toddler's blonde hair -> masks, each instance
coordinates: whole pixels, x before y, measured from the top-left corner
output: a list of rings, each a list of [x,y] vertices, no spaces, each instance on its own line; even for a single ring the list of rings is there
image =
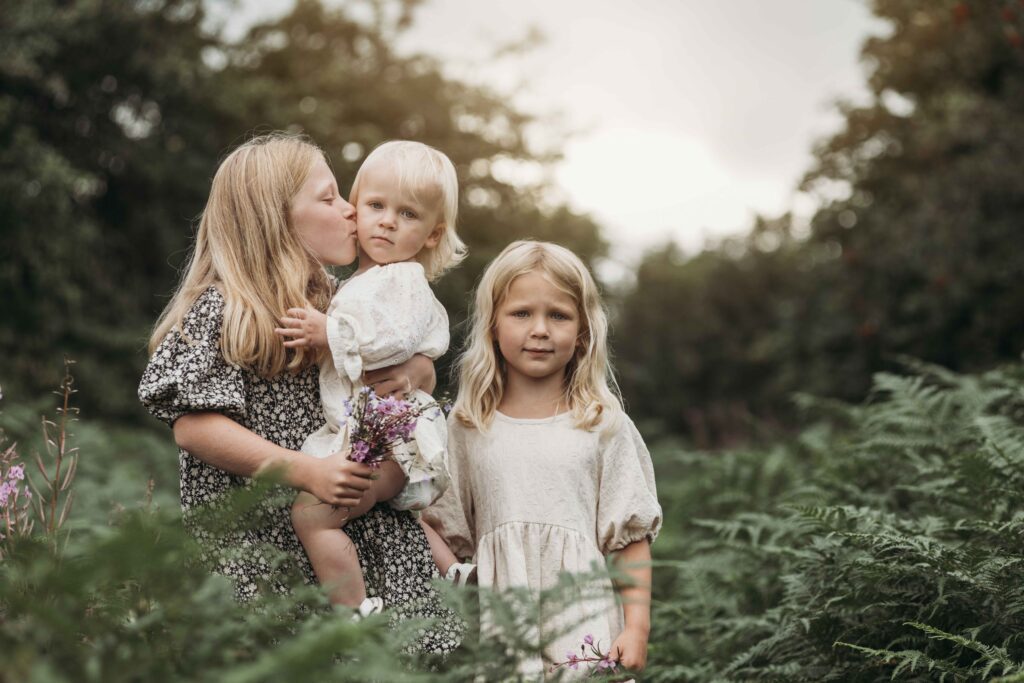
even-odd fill
[[[534,272],[540,272],[554,285],[573,298],[580,317],[580,331],[576,350],[566,369],[565,382],[565,397],[576,427],[589,430],[597,428],[607,418],[614,418],[622,411],[622,403],[610,364],[607,340],[608,322],[595,281],[582,261],[568,249],[552,243],[525,240],[513,242],[490,263],[477,286],[466,349],[458,361],[459,391],[454,407],[455,417],[466,426],[484,430],[489,426],[504,393],[506,380],[505,363],[498,350],[495,334],[496,314],[517,277]]]
[[[407,192],[423,204],[439,208],[442,216],[443,231],[439,243],[433,248],[424,248],[416,257],[424,268],[428,280],[435,280],[448,270],[460,263],[466,256],[466,246],[458,236],[456,230],[458,207],[458,180],[454,165],[445,154],[425,144],[413,141],[396,140],[383,143],[374,149],[363,162],[355,177],[350,194],[350,202],[358,208],[358,194],[366,170],[376,164],[387,165],[396,172],[401,192]]]
[[[220,347],[225,360],[270,379],[286,370],[297,371],[316,361],[313,355],[300,348],[290,358],[275,331],[278,317],[289,307],[309,305],[325,311],[334,292],[334,281],[296,234],[290,216],[292,202],[316,162],[325,158],[323,152],[306,138],[282,133],[273,133],[253,138],[230,153],[217,169],[184,274],[173,296],[156,323],[148,345],[151,354],[173,328],[181,332],[183,318],[200,295],[215,284],[225,299]]]

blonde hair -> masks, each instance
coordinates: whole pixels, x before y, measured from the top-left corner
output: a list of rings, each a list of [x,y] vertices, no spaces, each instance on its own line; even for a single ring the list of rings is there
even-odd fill
[[[350,194],[350,203],[358,208],[358,194],[366,169],[375,164],[387,164],[397,173],[400,191],[408,191],[416,200],[441,209],[443,230],[439,243],[433,248],[423,248],[416,258],[423,266],[428,280],[435,280],[464,259],[467,251],[466,246],[456,233],[456,222],[458,210],[458,180],[454,165],[445,154],[425,144],[413,141],[396,140],[383,143],[375,148],[362,163],[355,177]]]
[[[568,249],[551,243],[531,241],[516,241],[503,250],[487,267],[477,287],[466,348],[459,360],[459,393],[453,409],[456,418],[465,425],[482,431],[489,426],[505,391],[506,375],[504,359],[500,357],[495,336],[496,312],[506,298],[514,280],[531,272],[541,272],[557,287],[573,298],[580,316],[580,329],[576,351],[566,367],[565,398],[577,428],[593,430],[605,419],[622,413],[622,403],[610,364],[607,344],[608,322],[595,281],[582,261]]]
[[[293,199],[317,161],[325,158],[321,150],[305,138],[279,132],[252,138],[227,156],[216,171],[190,256],[177,289],[155,325],[148,345],[151,354],[170,331],[177,330],[184,336],[183,319],[198,297],[212,286],[217,286],[225,301],[220,347],[226,361],[270,379],[286,370],[297,371],[315,362],[311,354],[300,349],[289,355],[274,331],[278,316],[289,307],[310,305],[325,311],[335,288],[332,279],[294,231],[290,212]]]

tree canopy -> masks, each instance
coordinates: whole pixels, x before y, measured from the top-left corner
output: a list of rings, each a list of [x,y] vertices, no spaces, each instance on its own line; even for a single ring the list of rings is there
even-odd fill
[[[845,126],[815,148],[815,161],[801,186],[823,199],[805,234],[790,216],[759,220],[750,233],[683,261],[671,246],[648,254],[639,268],[636,288],[623,299],[617,344],[625,394],[640,413],[660,417],[672,430],[685,431],[711,443],[749,432],[752,417],[764,424],[788,417],[789,395],[797,390],[858,401],[866,395],[872,374],[888,366],[896,355],[909,355],[967,371],[1018,357],[1024,345],[1024,252],[1017,248],[1024,208],[1024,189],[1018,181],[1024,171],[1024,54],[1020,39],[1024,10],[1015,2],[922,2],[918,0],[874,0],[873,12],[889,22],[890,30],[866,40],[862,52],[871,97],[866,103],[840,103]]]

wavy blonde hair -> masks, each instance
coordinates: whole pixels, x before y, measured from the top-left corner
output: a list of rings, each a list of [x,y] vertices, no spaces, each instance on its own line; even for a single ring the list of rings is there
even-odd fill
[[[376,164],[386,164],[397,174],[400,191],[408,191],[413,197],[427,205],[439,208],[442,215],[443,232],[440,241],[435,247],[422,249],[415,259],[423,265],[427,280],[433,281],[461,262],[466,257],[467,247],[455,232],[458,209],[458,180],[454,165],[444,153],[420,142],[401,140],[395,140],[380,144],[365,159],[356,174],[350,194],[350,203],[358,208],[358,196],[365,170]]]
[[[487,267],[477,287],[466,347],[458,363],[459,391],[453,410],[456,418],[466,426],[484,430],[489,426],[502,399],[506,383],[505,363],[498,350],[495,334],[496,314],[516,278],[532,272],[540,272],[554,285],[573,298],[580,317],[580,329],[576,351],[566,367],[565,382],[565,398],[577,428],[594,430],[607,418],[613,418],[622,412],[622,402],[610,363],[607,340],[608,322],[595,281],[582,261],[568,249],[551,243],[532,241],[516,241],[504,249]]]
[[[252,138],[229,154],[216,171],[191,253],[177,289],[155,325],[148,344],[151,355],[168,333],[176,329],[184,336],[182,320],[199,296],[215,285],[223,296],[225,304],[220,346],[224,359],[269,379],[287,370],[295,372],[315,362],[313,355],[300,349],[289,354],[274,331],[278,317],[289,307],[310,305],[325,311],[335,288],[331,277],[297,236],[291,221],[291,203],[317,161],[325,158],[323,152],[305,137],[274,133]]]

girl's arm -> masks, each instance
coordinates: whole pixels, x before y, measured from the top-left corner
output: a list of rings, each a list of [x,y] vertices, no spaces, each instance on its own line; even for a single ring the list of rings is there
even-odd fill
[[[177,445],[205,463],[230,473],[251,478],[267,471],[279,471],[288,485],[309,492],[325,503],[345,507],[355,507],[371,486],[390,482],[383,479],[374,483],[370,477],[375,471],[368,466],[350,461],[343,452],[321,459],[281,447],[261,437],[225,415],[215,412],[196,412],[183,415],[174,422],[173,429]]]
[[[616,587],[622,599],[625,625],[623,631],[613,643],[610,652],[611,658],[619,661],[620,665],[634,671],[641,671],[646,664],[650,623],[651,582],[652,578],[650,545],[647,539],[628,544],[617,554],[615,561],[618,568],[628,576],[628,581],[618,582]]]

